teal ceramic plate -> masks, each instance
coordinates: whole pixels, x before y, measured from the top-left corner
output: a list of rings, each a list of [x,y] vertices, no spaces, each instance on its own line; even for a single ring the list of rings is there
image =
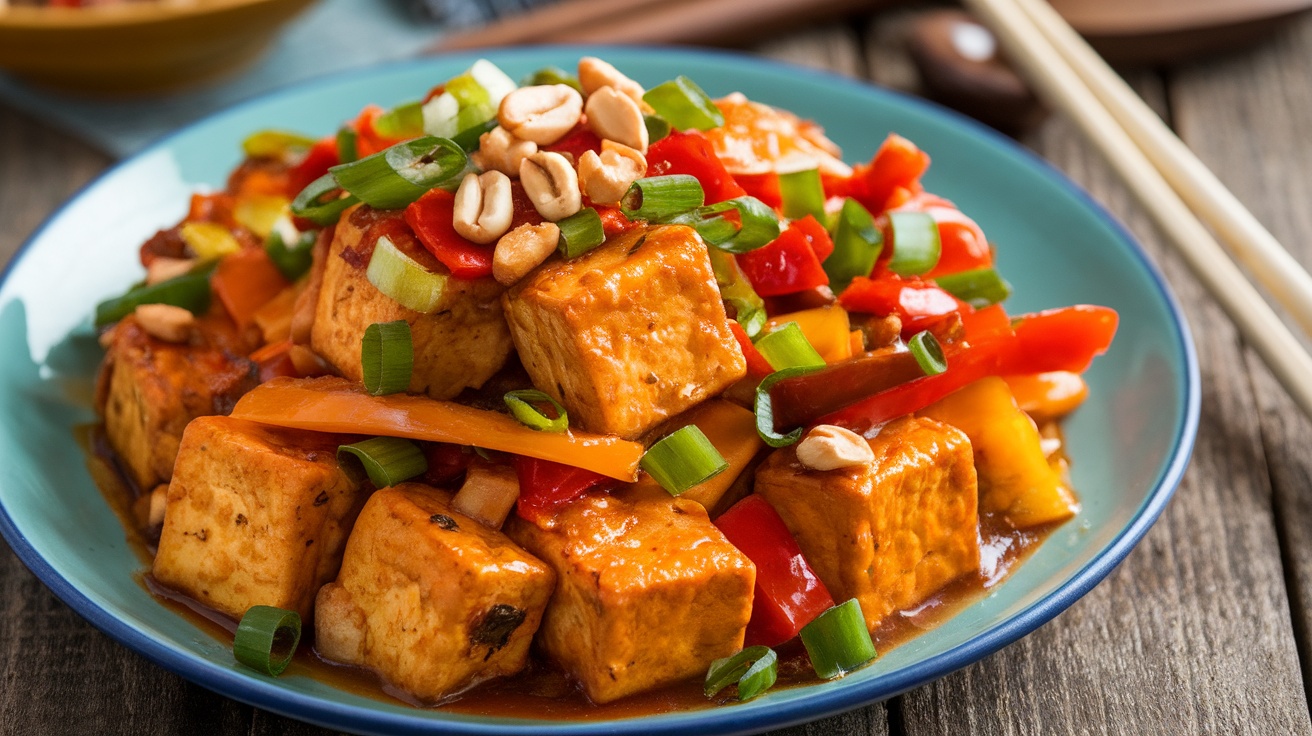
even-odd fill
[[[136,250],[144,238],[182,218],[193,189],[221,186],[246,133],[270,126],[326,135],[366,103],[394,104],[415,97],[472,63],[469,55],[431,59],[327,78],[253,101],[184,129],[109,171],[53,216],[22,249],[0,287],[0,529],[23,561],[70,606],[110,635],[159,664],[218,692],[267,709],[339,729],[375,733],[463,732],[504,734],[750,732],[809,720],[897,694],[979,659],[1043,624],[1085,593],[1117,564],[1156,519],[1182,475],[1195,438],[1199,397],[1197,365],[1187,327],[1160,274],[1122,227],[1069,181],[1006,139],[934,106],[842,79],[747,57],[666,49],[591,49],[648,86],[684,72],[716,96],[739,90],[756,100],[792,109],[823,124],[851,161],[867,160],[890,130],[910,137],[934,158],[926,187],[957,202],[998,244],[1001,271],[1015,284],[1012,313],[1083,302],[1110,305],[1121,313],[1121,327],[1113,347],[1088,373],[1093,398],[1066,423],[1074,482],[1084,503],[1081,515],[1061,528],[1005,583],[937,628],[883,655],[875,664],[838,681],[780,690],[732,707],[603,722],[535,722],[415,709],[355,695],[301,675],[272,680],[235,665],[228,647],[152,599],[134,577],[143,567],[88,474],[71,429],[93,419],[89,396],[99,353],[89,319],[94,304],[142,277]],[[551,48],[498,51],[488,55],[515,77],[550,63],[570,68],[585,49]]]

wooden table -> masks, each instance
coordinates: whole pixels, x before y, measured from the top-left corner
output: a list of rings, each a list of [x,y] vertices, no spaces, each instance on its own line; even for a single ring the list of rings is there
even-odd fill
[[[1126,223],[1161,264],[1188,314],[1198,345],[1204,383],[1202,425],[1192,465],[1165,514],[1120,569],[1061,616],[1017,644],[944,679],[881,704],[778,733],[809,734],[1311,733],[1305,678],[1312,655],[1312,426],[1300,414],[1180,261],[1168,253],[1141,210],[1068,121],[1054,118],[1023,141],[1079,181]],[[0,554],[0,734],[317,734],[323,731],[228,700],[166,672],[110,640],[65,607],[5,549]],[[1312,16],[1292,25],[1262,48],[1210,61],[1132,75],[1132,80],[1200,156],[1306,265],[1312,260]],[[0,252],[6,258],[58,204],[110,163],[107,157],[0,104]],[[915,84],[897,39],[906,14],[891,13],[854,23],[811,29],[760,45],[758,53],[903,88]]]

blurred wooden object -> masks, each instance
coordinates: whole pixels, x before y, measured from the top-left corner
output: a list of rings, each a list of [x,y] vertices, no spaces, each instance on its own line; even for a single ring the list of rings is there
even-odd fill
[[[1292,16],[1312,8],[1312,0],[1051,0],[1051,5],[1112,64],[1159,64],[1234,49],[1257,42],[1288,22]]]
[[[517,44],[570,43],[735,45],[751,42],[770,34],[864,10],[892,4],[893,0],[752,0],[749,5],[740,0],[566,0],[482,27],[444,37],[433,47],[434,52]]]

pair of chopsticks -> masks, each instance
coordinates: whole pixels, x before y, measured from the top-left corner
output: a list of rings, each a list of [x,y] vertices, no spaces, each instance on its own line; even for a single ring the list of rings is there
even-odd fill
[[[1154,220],[1306,415],[1312,417],[1312,357],[1250,283],[1207,228],[1211,227],[1289,314],[1312,336],[1312,278],[1220,181],[1104,61],[1044,0],[964,0],[965,4],[995,32],[1010,56],[1046,101],[1068,114],[1111,164]]]
[[[719,44],[744,42],[787,28],[889,3],[893,0],[751,0],[750,4],[742,0],[563,0],[481,27],[442,38],[433,50],[440,51],[529,43],[668,44]]]

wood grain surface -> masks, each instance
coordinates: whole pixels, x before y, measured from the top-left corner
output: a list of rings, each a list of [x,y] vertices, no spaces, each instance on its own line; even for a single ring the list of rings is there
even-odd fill
[[[1112,174],[1065,120],[1055,117],[1023,141],[1074,178],[1127,224],[1162,266],[1184,306],[1198,345],[1204,384],[1202,424],[1192,465],[1168,510],[1135,551],[1105,582],[1035,634],[962,671],[889,701],[829,719],[776,732],[787,736],[915,734],[1312,734],[1306,689],[1312,609],[1312,424],[1297,411],[1180,262],[1165,251],[1153,229]],[[234,703],[168,673],[109,640],[55,599],[0,542],[0,734],[321,734],[329,732]],[[1305,264],[1312,263],[1312,136],[1312,19],[1308,17],[1259,49],[1198,64],[1131,76],[1132,81],[1194,149]],[[104,156],[0,104],[0,257],[7,259],[43,218],[109,162]],[[755,52],[909,90],[916,82],[897,41],[911,11],[898,11],[763,41]]]

